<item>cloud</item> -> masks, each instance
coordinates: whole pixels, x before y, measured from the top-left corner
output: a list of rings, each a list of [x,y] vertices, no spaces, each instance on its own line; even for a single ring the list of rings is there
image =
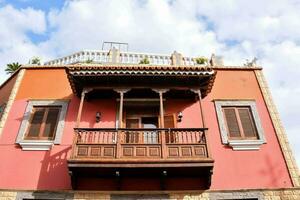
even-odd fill
[[[213,53],[224,56],[225,64],[232,65],[241,65],[247,58],[258,57],[260,63],[263,67],[285,125],[291,142],[297,153],[297,159],[300,166],[300,141],[297,132],[300,128],[298,124],[300,109],[298,105],[300,101],[299,87],[300,45],[300,2],[296,1],[267,0],[263,1],[205,0],[192,0],[188,2],[181,0],[167,0],[163,1],[151,0],[125,0],[121,2],[116,0],[79,0],[75,1],[66,1],[61,9],[52,9],[48,12],[31,8],[17,9],[10,5],[0,8],[0,26],[6,28],[0,30],[0,61],[1,66],[14,61],[27,62],[30,57],[38,55],[45,59],[54,58],[85,49],[100,49],[103,41],[113,41],[128,42],[131,51],[165,53],[170,54],[176,50],[188,56],[196,56],[200,55],[209,56]],[[47,34],[48,38],[44,41],[36,43],[28,36],[28,32],[39,34]]]
[[[40,34],[46,31],[46,22],[45,13],[39,10],[35,10],[31,8],[21,9],[16,9],[10,5],[6,5],[0,9],[0,47],[0,66],[1,74],[4,74],[4,69],[7,63],[14,62],[27,63],[30,58],[34,55],[39,55],[40,49],[35,45],[32,42],[27,36],[26,33],[30,32]],[[2,75],[0,77],[0,82],[4,81],[4,79],[8,76]]]

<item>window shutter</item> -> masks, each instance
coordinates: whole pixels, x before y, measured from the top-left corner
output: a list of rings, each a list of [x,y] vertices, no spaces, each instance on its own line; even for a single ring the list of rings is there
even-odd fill
[[[229,137],[241,137],[241,133],[240,132],[238,123],[236,113],[234,108],[223,108],[224,113],[227,125]]]
[[[53,108],[49,108],[48,113],[45,124],[45,128],[44,130],[43,137],[53,138],[54,137],[54,133],[56,129],[57,121],[58,123],[58,118],[60,110],[60,108],[55,107]]]
[[[27,136],[28,137],[38,137],[39,135],[40,130],[43,120],[44,115],[45,113],[45,109],[43,108],[37,108],[39,109],[35,109],[32,117],[29,129]]]
[[[238,111],[239,115],[243,130],[245,137],[257,137],[256,128],[255,128],[251,112],[249,108],[239,108]]]

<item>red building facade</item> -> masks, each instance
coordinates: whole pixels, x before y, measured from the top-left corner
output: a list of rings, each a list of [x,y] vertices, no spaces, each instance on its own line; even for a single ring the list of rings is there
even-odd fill
[[[0,128],[0,193],[3,198],[22,199],[130,199],[136,198],[173,199],[242,199],[299,198],[299,173],[262,73],[262,69],[254,64],[246,66],[224,66],[220,59],[214,56],[206,63],[198,64],[195,59],[185,57],[175,52],[171,56],[134,54],[126,54],[113,49],[108,52],[81,52],[65,58],[51,61],[42,66],[23,66],[8,79],[0,88],[1,104],[2,110]],[[139,60],[146,56],[151,64],[139,64]],[[81,62],[86,59],[95,61],[89,64]]]

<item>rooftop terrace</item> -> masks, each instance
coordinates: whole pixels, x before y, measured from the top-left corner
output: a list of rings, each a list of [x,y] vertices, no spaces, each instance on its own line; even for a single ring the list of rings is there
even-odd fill
[[[131,64],[129,65],[136,64],[141,64],[142,61],[146,59],[149,63],[144,63],[142,64],[159,65],[185,65],[192,66],[201,64],[208,65],[216,65],[223,66],[223,61],[221,57],[213,54],[212,57],[203,63],[199,62],[199,57],[186,57],[179,53],[175,51],[171,55],[161,54],[144,53],[128,52],[121,52],[117,49],[113,48],[109,50],[86,50],[77,52],[70,55],[49,61],[44,63],[46,65],[67,65],[85,63],[101,64],[108,63],[112,63]]]

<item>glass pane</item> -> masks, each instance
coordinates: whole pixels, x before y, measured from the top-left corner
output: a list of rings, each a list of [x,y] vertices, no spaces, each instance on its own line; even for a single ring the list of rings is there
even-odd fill
[[[59,114],[60,110],[60,108],[49,108],[48,114],[46,119],[44,133],[43,132],[43,137],[53,138],[56,128],[58,121]]]
[[[32,117],[29,129],[27,136],[28,137],[38,137],[39,135],[40,130],[41,126],[45,111],[45,109],[35,109],[35,110]]]

